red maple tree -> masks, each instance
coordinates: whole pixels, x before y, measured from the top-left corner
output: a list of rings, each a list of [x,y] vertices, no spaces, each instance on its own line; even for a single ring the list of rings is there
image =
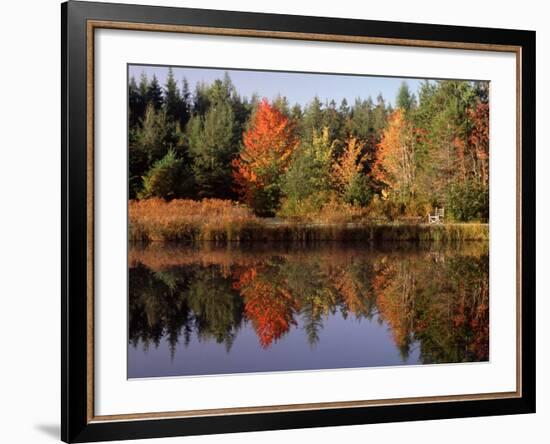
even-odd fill
[[[243,148],[238,158],[234,159],[232,163],[233,169],[233,175],[238,192],[246,203],[253,207],[255,191],[263,189],[276,181],[288,166],[292,152],[297,148],[299,140],[295,133],[293,124],[286,116],[264,98],[260,103],[256,112],[252,118],[248,130],[243,133]]]

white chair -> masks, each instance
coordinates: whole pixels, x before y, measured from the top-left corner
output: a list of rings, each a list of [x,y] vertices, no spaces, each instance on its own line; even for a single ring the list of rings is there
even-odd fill
[[[428,220],[429,224],[441,224],[443,223],[444,215],[444,208],[436,208],[435,210],[435,214],[429,214],[428,216]]]

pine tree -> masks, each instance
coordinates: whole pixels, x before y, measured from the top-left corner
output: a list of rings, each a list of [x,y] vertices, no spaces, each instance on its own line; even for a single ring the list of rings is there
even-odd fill
[[[156,111],[160,110],[163,104],[163,98],[162,89],[155,74],[151,81],[148,85],[146,96],[147,100],[147,104],[151,104]]]
[[[178,159],[174,150],[170,149],[164,157],[156,162],[143,178],[143,188],[138,195],[139,198],[145,198],[158,197],[166,199],[170,199],[178,197],[182,194],[180,188],[185,183],[184,164],[182,159]]]
[[[235,120],[233,110],[227,102],[218,102],[207,110],[205,117],[195,116],[189,121],[187,129],[190,154],[192,158],[194,175],[200,197],[213,197],[232,198],[232,173],[231,162],[237,151],[237,147],[234,143],[234,132]]]
[[[134,77],[132,76],[130,79],[128,89],[129,113],[128,112],[129,122],[129,127],[130,131],[134,131],[143,117],[143,108],[144,110],[143,102],[138,86]]]
[[[410,92],[407,82],[403,81],[398,91],[396,99],[396,107],[403,109],[406,113],[410,110],[415,106],[416,102],[415,96]]]
[[[164,89],[164,99],[167,117],[181,126],[186,123],[186,110],[176,81],[174,77],[172,68],[170,67],[168,71],[167,80]]]
[[[309,199],[308,206],[319,210],[328,199],[331,188],[331,169],[334,144],[330,141],[328,128],[324,128],[320,135],[315,135],[311,141],[303,143],[293,154],[291,163],[283,178],[282,188],[285,198],[281,212],[293,215],[298,214],[297,207],[304,201]]]
[[[303,118],[303,131],[302,135],[305,140],[312,140],[314,134],[320,134],[323,127],[323,113],[322,104],[318,96],[315,96],[309,105],[304,109]]]
[[[361,141],[366,142],[372,139],[373,131],[373,102],[370,96],[367,100],[356,99],[352,110],[351,121],[350,135],[355,138]]]

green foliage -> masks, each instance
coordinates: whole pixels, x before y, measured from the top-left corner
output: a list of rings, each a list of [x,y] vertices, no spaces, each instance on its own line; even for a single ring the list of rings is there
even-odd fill
[[[407,111],[411,110],[416,104],[416,100],[414,94],[411,93],[407,83],[403,81],[399,89],[397,94],[396,103],[397,107]]]
[[[225,343],[228,351],[230,349],[237,331],[242,318],[243,299],[232,287],[230,282],[214,267],[198,269],[187,291],[188,305],[195,315],[196,324],[199,330],[199,338],[204,339],[213,338],[218,343]]]
[[[331,177],[332,156],[334,143],[330,143],[329,128],[325,127],[320,135],[314,134],[311,142],[302,145],[294,154],[289,168],[283,177],[282,190],[285,197],[281,210],[282,215],[291,216],[301,214],[306,208],[316,212],[327,202],[332,186]]]
[[[160,110],[163,104],[163,96],[162,89],[157,78],[154,74],[153,77],[147,88],[146,96],[146,100],[148,105],[152,105],[156,111]]]
[[[177,124],[181,126],[185,125],[189,117],[188,110],[187,97],[182,96],[178,87],[171,68],[169,68],[167,80],[164,91],[164,100],[167,117]],[[188,92],[184,93],[188,95]]]
[[[374,193],[369,180],[367,176],[363,174],[354,177],[348,188],[345,191],[344,196],[344,201],[353,205],[358,206],[364,207],[368,206],[373,198]]]
[[[394,220],[406,216],[425,216],[436,207],[446,207],[450,221],[488,220],[488,113],[489,85],[485,82],[446,81],[424,81],[415,95],[404,81],[396,94],[396,107],[403,110],[403,124],[409,131],[393,134],[393,140],[389,140],[391,108],[380,94],[375,100],[358,98],[350,105],[345,98],[338,106],[334,100],[314,98],[307,106],[291,105],[284,95],[276,96],[270,103],[290,120],[293,136],[300,138],[299,147],[284,161],[285,167],[269,172],[270,162],[256,168],[255,173],[263,177],[254,193],[254,202],[246,202],[261,216],[271,216],[276,212],[282,216],[304,215],[308,211],[319,213],[328,203],[371,211],[373,216]],[[162,87],[155,76],[130,77],[128,85],[129,195],[131,199],[148,196],[237,199],[237,184],[232,172],[232,162],[244,152],[243,137],[257,112],[260,96],[241,97],[227,74],[211,83],[197,83],[192,95],[185,77],[178,83],[171,68]],[[410,192],[403,198],[394,183],[383,180],[385,172],[378,165],[398,168],[406,146],[415,146],[406,163],[414,173],[410,180]],[[361,148],[356,156],[361,162],[349,162],[342,168],[341,175],[359,165],[343,182],[335,176],[333,166],[343,164],[348,142],[352,137]],[[176,174],[179,169],[180,180],[173,183],[173,190],[163,188]],[[381,149],[391,141],[392,150]]]
[[[150,166],[149,159],[147,152],[139,146],[134,144],[129,144],[129,164],[128,168],[129,172],[129,199],[135,199],[143,188],[143,177],[147,172]]]
[[[489,194],[486,188],[476,181],[471,180],[464,183],[455,182],[449,188],[447,197],[448,207],[451,214],[455,220],[464,222],[476,220],[481,221],[487,221],[489,216]]]
[[[183,160],[177,158],[174,150],[169,150],[167,154],[161,159],[157,161],[143,178],[143,187],[138,196],[141,198],[159,197],[165,199],[170,199],[182,196],[188,186],[187,181],[189,180],[186,174],[185,166]]]
[[[302,134],[303,140],[312,140],[314,134],[318,134],[321,132],[323,124],[323,114],[322,103],[319,98],[315,96],[309,105],[304,109],[302,123]]]
[[[333,144],[330,143],[329,132],[329,128],[324,128],[321,134],[314,134],[311,141],[303,145],[295,152],[292,163],[285,175],[283,189],[286,196],[299,200],[320,192],[329,191],[331,188],[331,179],[330,175],[332,162]]]
[[[141,94],[138,86],[134,77],[131,77],[129,84],[128,90],[129,110],[129,127],[132,129],[138,125],[142,119],[145,111],[145,101]]]
[[[224,101],[219,101],[209,108],[204,117],[194,116],[189,123],[187,130],[190,154],[193,160],[193,171],[199,191],[199,196],[204,197],[222,196],[231,197],[232,177],[231,161],[238,149],[233,142],[235,121],[233,111],[230,105]]]
[[[350,127],[350,135],[360,140],[364,141],[368,139],[372,136],[374,130],[373,123],[373,105],[372,98],[368,97],[365,101],[358,98],[355,101],[351,116]]]
[[[153,105],[149,104],[146,111],[141,126],[136,127],[130,131],[129,158],[129,190],[130,198],[135,198],[141,191],[143,186],[142,177],[146,175],[151,167],[171,150],[178,152],[181,158],[185,159],[186,155],[186,151],[183,145],[183,136],[175,122],[168,118],[165,110],[156,111]]]
[[[174,149],[182,144],[182,135],[173,121],[168,118],[165,110],[156,111],[153,105],[149,104],[147,108],[143,122],[142,127],[138,129],[135,137],[137,147],[147,155],[149,165],[151,165],[156,161],[163,157],[170,149]]]
[[[280,205],[281,197],[281,189],[278,182],[274,181],[261,188],[257,188],[253,194],[253,199],[251,204],[255,214],[262,217],[273,217]]]

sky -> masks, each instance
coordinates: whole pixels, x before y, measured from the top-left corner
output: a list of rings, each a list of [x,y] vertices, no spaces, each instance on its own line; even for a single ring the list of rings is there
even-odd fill
[[[416,94],[419,86],[424,79],[412,79],[351,75],[298,73],[204,68],[189,68],[173,67],[174,76],[180,88],[184,76],[187,80],[192,93],[198,82],[212,83],[215,79],[223,79],[224,73],[227,71],[238,93],[243,97],[251,97],[255,92],[261,98],[265,97],[271,100],[279,95],[286,96],[291,106],[297,103],[304,107],[316,96],[323,102],[334,99],[338,106],[344,97],[351,106],[356,98],[367,99],[370,95],[374,101],[380,92],[387,103],[395,105],[397,91],[402,82],[406,81],[411,91]],[[129,65],[129,76],[134,77],[138,83],[142,73],[146,74],[150,80],[155,73],[161,85],[165,84],[169,67],[137,65]]]

